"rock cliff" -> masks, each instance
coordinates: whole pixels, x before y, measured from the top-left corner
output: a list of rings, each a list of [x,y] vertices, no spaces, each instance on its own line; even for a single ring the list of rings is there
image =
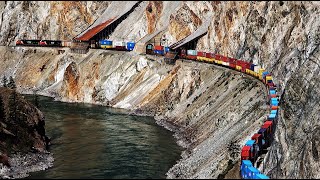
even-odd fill
[[[58,54],[54,49],[40,48],[17,48],[1,47],[0,75],[14,76],[20,92],[30,92],[36,88],[40,93],[52,96],[64,101],[97,103],[131,110],[136,113],[148,113],[155,116],[158,122],[177,132],[178,143],[186,148],[180,161],[168,171],[168,178],[216,178],[227,169],[229,159],[235,164],[240,154],[227,151],[229,144],[240,146],[256,131],[267,113],[264,86],[252,78],[244,77],[227,69],[215,68],[211,65],[196,63],[178,62],[175,66],[165,65],[157,58],[131,53],[112,52],[99,50],[91,50],[85,55],[73,54],[66,49],[66,53]],[[207,13],[213,13],[207,34],[199,39],[196,49],[213,52],[260,64],[272,73],[278,86],[281,99],[280,119],[276,132],[276,138],[265,159],[265,165],[260,169],[271,178],[320,178],[318,153],[320,149],[318,134],[319,130],[319,63],[319,45],[320,11],[318,2],[289,2],[285,1],[259,2],[188,1],[182,2],[161,1],[157,2],[144,1],[111,34],[110,38],[129,39],[138,40],[153,32],[166,26],[164,36],[168,39],[167,43],[171,44],[195,31],[202,23]],[[106,8],[111,2],[6,2],[0,4],[1,19],[0,24],[0,44],[12,46],[17,38],[32,38],[37,34],[38,38],[55,39],[70,39],[88,27]],[[47,68],[43,71],[39,70],[43,65]]]

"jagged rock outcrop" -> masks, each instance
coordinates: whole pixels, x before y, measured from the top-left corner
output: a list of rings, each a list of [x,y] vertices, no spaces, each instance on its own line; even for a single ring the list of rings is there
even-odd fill
[[[258,91],[250,84],[247,88],[251,93],[244,89],[237,96],[233,97],[233,90],[244,88],[247,82],[237,75],[230,74],[235,80],[227,79],[220,75],[226,70],[207,69],[209,65],[198,65],[182,63],[175,66],[161,65],[147,57],[130,54],[112,53],[105,51],[91,51],[86,55],[73,54],[67,51],[58,55],[55,50],[47,49],[18,48],[14,49],[1,47],[2,55],[0,63],[0,75],[14,75],[20,92],[32,92],[33,88],[39,89],[41,93],[56,97],[64,101],[89,102],[142,111],[146,111],[162,120],[167,118],[167,122],[180,126],[174,128],[180,138],[178,142],[188,148],[183,154],[183,159],[169,171],[168,177],[216,178],[227,167],[227,153],[214,148],[221,142],[215,139],[225,131],[229,124],[239,122],[227,132],[238,134],[233,136],[239,146],[253,133],[258,130],[261,119],[267,111],[262,103],[265,99],[260,82],[254,87],[261,87]],[[111,34],[110,38],[139,40],[149,33],[168,26],[164,33],[169,45],[194,32],[208,12],[214,13],[207,34],[200,38],[197,45],[197,50],[209,51],[249,61],[261,65],[273,74],[281,99],[280,119],[276,132],[276,138],[265,159],[265,166],[260,169],[272,178],[319,178],[318,166],[319,140],[317,136],[319,125],[319,59],[319,43],[320,11],[318,2],[289,2],[285,1],[247,2],[192,1],[180,2],[165,1],[161,2],[152,2],[144,1]],[[32,38],[38,30],[40,38],[55,39],[69,38],[88,27],[111,2],[34,2],[30,3],[14,2],[1,2],[0,7],[1,20],[0,25],[0,43],[4,45],[12,44],[19,37]],[[57,17],[52,14],[63,11],[64,7],[72,7],[72,11]],[[234,116],[224,115],[223,107],[228,107],[227,112],[237,112]],[[257,122],[249,127],[240,122]],[[245,116],[247,109],[257,109],[250,114]],[[206,91],[203,81],[212,85]],[[198,119],[205,114],[213,118]],[[45,64],[47,68],[43,71],[37,70]],[[201,132],[205,124],[209,131]],[[210,149],[209,154],[205,153],[202,149]],[[229,97],[222,101],[218,100],[224,96]],[[240,104],[230,102],[237,102],[241,96]],[[242,129],[242,139],[238,135]],[[239,159],[239,154],[231,159]],[[214,83],[220,84],[215,88]],[[245,106],[247,101],[250,107]],[[226,86],[221,85],[228,82]]]
[[[50,141],[45,132],[45,123],[43,114],[32,104],[24,99],[24,98],[13,90],[6,88],[0,87],[1,110],[0,125],[0,170],[1,168],[0,177],[2,178],[9,177],[25,177],[27,173],[50,166],[49,160],[45,162],[49,164],[44,164],[44,159],[48,158],[52,160],[47,151]],[[22,161],[22,160],[26,162],[22,164],[15,163],[18,161]],[[30,156],[29,160],[23,159]]]

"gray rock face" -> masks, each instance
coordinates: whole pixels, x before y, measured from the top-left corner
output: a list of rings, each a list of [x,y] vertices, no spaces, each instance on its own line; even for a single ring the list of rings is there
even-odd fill
[[[140,111],[146,111],[157,117],[159,124],[174,125],[179,141],[186,149],[181,160],[168,173],[168,178],[216,178],[226,168],[228,159],[239,160],[239,154],[232,158],[224,149],[234,139],[238,146],[242,146],[245,140],[259,129],[259,125],[266,112],[263,86],[259,83],[254,87],[262,87],[258,90],[251,85],[256,80],[247,80],[235,75],[221,75],[225,70],[206,69],[207,65],[198,65],[182,63],[174,67],[160,64],[145,57],[132,54],[115,54],[91,50],[86,56],[69,53],[67,49],[65,54],[57,55],[54,50],[39,50],[35,54],[27,48],[2,48],[3,55],[0,62],[0,74],[13,75],[17,80],[18,88],[24,92],[34,88],[39,88],[41,93],[54,96],[63,101],[70,101],[96,103]],[[318,2],[218,2],[214,1],[160,2],[151,2],[145,1],[119,25],[110,37],[136,41],[168,25],[164,33],[169,45],[195,31],[202,23],[208,12],[214,13],[206,35],[199,39],[196,50],[209,51],[259,64],[272,73],[278,88],[281,99],[280,119],[276,132],[276,138],[265,159],[265,163],[261,170],[272,178],[320,178],[319,167],[319,109],[319,53],[320,7]],[[53,39],[70,39],[88,27],[112,2],[15,2],[0,2],[0,45],[12,45],[17,38],[32,38],[37,34],[40,38]],[[41,67],[44,63],[49,68],[42,72],[36,71],[33,67]],[[221,146],[218,136],[225,140]],[[240,93],[233,97],[237,89]],[[235,80],[226,79],[234,76]],[[220,144],[222,149],[216,149]],[[146,62],[140,58],[147,58]],[[251,126],[249,122],[256,122]],[[217,88],[214,83],[220,84]]]

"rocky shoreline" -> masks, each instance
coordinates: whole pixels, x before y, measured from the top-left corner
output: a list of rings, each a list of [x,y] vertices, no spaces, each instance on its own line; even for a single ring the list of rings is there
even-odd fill
[[[50,153],[46,151],[47,152],[42,152],[23,154],[25,155],[19,154],[15,154],[10,157],[9,158],[9,162],[11,166],[12,167],[3,166],[5,165],[0,164],[0,179],[9,179],[24,178],[29,176],[30,174],[29,173],[47,169],[53,166],[53,160],[54,162],[53,154]]]

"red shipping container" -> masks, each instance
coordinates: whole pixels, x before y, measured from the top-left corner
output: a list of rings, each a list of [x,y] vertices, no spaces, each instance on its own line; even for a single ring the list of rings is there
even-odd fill
[[[215,54],[214,57],[214,59],[219,60],[221,60],[221,55],[217,54]]]
[[[212,53],[206,53],[206,57],[209,58],[215,57],[214,56],[214,54]]]
[[[164,50],[164,46],[160,46],[156,45],[154,49],[155,50],[162,50],[160,51]]]
[[[195,55],[187,55],[186,57],[187,59],[196,60],[197,58],[197,56]]]
[[[224,56],[221,56],[221,60],[225,62],[229,62],[229,58]]]
[[[206,52],[199,52],[198,50],[197,55],[197,56],[206,57]]]
[[[236,65],[236,59],[234,58],[230,58],[229,60],[229,64],[230,68],[231,68],[235,69]]]

